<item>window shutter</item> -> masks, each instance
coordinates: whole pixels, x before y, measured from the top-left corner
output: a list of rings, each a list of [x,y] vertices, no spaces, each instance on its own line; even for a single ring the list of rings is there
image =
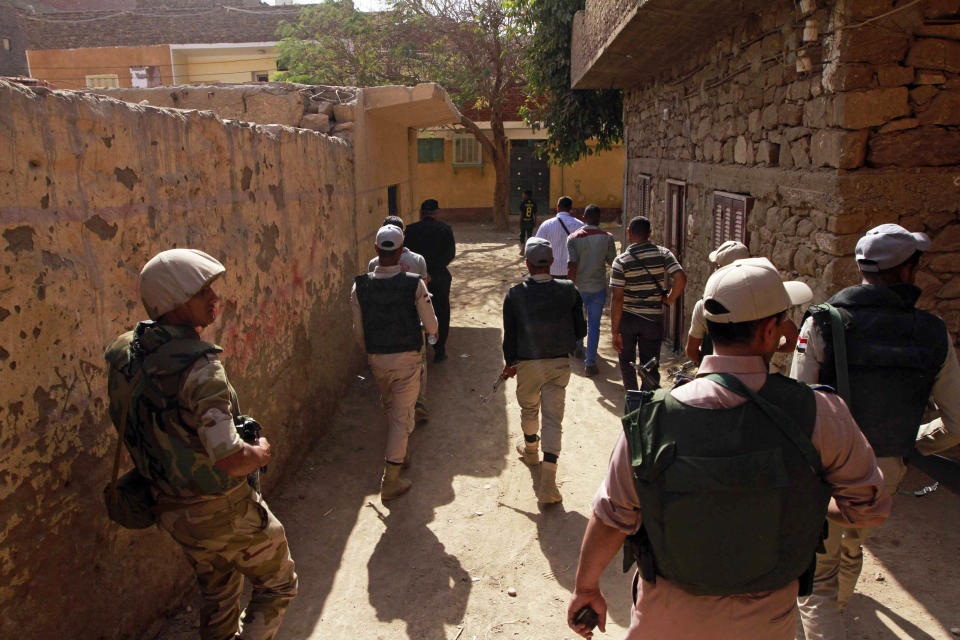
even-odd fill
[[[714,195],[713,218],[713,247],[716,248],[725,241],[734,240],[749,245],[747,230],[747,218],[753,207],[754,199],[748,196],[719,191],[715,191]]]

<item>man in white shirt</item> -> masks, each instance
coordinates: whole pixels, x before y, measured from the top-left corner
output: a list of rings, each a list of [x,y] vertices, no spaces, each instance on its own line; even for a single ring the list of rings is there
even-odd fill
[[[554,260],[551,266],[550,274],[559,278],[567,279],[568,261],[567,240],[569,235],[584,226],[583,222],[573,216],[570,212],[573,203],[571,198],[564,196],[558,199],[557,208],[557,214],[553,217],[546,220],[541,224],[535,236],[548,240],[553,248],[553,256]]]

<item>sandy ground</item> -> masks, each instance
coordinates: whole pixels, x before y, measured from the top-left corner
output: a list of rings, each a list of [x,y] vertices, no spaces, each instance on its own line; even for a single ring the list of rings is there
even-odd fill
[[[430,420],[412,435],[412,491],[389,504],[380,503],[378,492],[385,438],[385,419],[379,406],[377,386],[367,371],[357,378],[337,413],[318,436],[308,460],[279,493],[266,498],[285,525],[300,577],[300,595],[289,609],[279,640],[374,639],[459,640],[577,638],[566,626],[565,612],[573,586],[580,543],[590,514],[591,499],[604,474],[609,454],[621,428],[622,392],[614,351],[602,332],[598,378],[584,378],[582,362],[575,363],[567,395],[563,453],[558,466],[563,505],[538,506],[533,492],[537,477],[513,452],[512,443],[520,433],[514,381],[506,382],[487,404],[481,402],[501,371],[501,302],[506,289],[526,275],[513,235],[478,225],[457,227],[458,257],[452,265],[454,288],[448,362],[429,365],[428,398]],[[860,589],[851,602],[847,616],[851,639],[947,639],[960,623],[960,500],[942,489],[923,498],[899,494],[891,520],[869,541]],[[611,608],[605,637],[623,638],[630,619],[630,576],[620,573],[618,557],[607,571],[602,583]],[[178,640],[195,639],[196,595],[159,633],[150,637]],[[911,470],[902,488],[912,490],[931,483],[923,474]]]

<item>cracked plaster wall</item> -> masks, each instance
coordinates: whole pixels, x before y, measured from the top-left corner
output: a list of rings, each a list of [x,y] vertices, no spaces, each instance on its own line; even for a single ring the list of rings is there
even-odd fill
[[[259,418],[274,446],[275,462],[265,480],[268,491],[297,461],[334,411],[336,399],[361,361],[352,339],[347,295],[358,255],[352,153],[346,142],[311,131],[222,121],[210,112],[186,112],[132,104],[94,95],[26,88],[0,82],[0,381],[0,563],[0,638],[135,638],[167,606],[173,606],[193,577],[179,549],[158,529],[130,533],[107,521],[100,492],[109,479],[116,434],[106,415],[106,373],[102,355],[106,343],[145,317],[136,289],[140,267],[158,251],[176,246],[201,248],[223,261],[228,271],[220,285],[221,317],[203,335],[224,347],[223,359],[246,412]]]

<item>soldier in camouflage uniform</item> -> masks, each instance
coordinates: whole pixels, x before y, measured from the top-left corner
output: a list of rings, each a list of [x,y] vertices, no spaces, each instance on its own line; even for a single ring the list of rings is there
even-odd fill
[[[283,527],[260,495],[253,491],[244,478],[270,460],[270,444],[262,437],[256,445],[242,442],[233,422],[239,414],[237,397],[216,354],[222,349],[199,339],[198,330],[215,321],[217,297],[210,284],[226,271],[221,262],[198,250],[175,249],[159,253],[145,265],[140,275],[140,294],[152,322],[140,322],[135,330],[121,335],[108,347],[110,411],[114,423],[121,431],[125,405],[129,402],[122,439],[138,471],[150,482],[157,502],[158,523],[182,546],[195,570],[204,600],[201,624],[202,640],[268,640],[275,637],[285,610],[297,592],[298,582]],[[239,603],[245,575],[253,582],[253,594],[241,620]]]

